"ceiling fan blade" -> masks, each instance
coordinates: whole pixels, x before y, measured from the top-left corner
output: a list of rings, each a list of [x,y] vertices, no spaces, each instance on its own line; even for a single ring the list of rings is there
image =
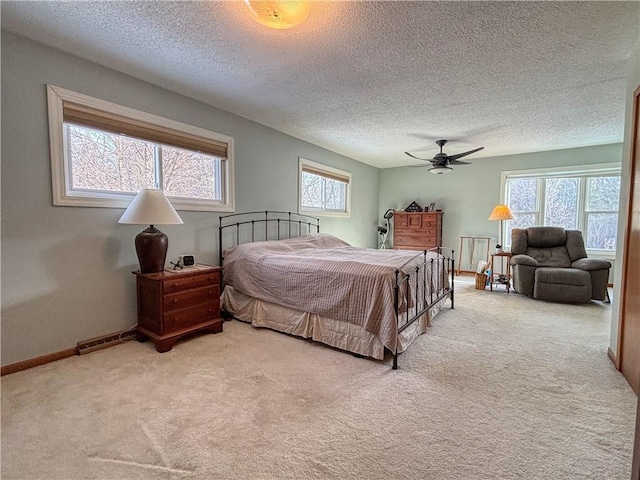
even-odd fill
[[[427,159],[418,157],[408,152],[403,152],[407,155],[413,158],[424,161],[431,161],[431,159]]]
[[[459,154],[448,156],[450,163],[452,160],[456,160],[459,158],[463,157],[481,150],[485,148],[483,147],[479,147],[479,148],[465,152]]]
[[[466,162],[457,160],[453,159],[455,160],[449,160],[449,164],[452,165],[460,165],[471,164],[471,162]]]

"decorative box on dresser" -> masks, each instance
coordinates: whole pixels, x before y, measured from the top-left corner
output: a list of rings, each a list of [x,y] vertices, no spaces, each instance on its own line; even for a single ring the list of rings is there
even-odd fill
[[[181,270],[167,270],[157,273],[143,274],[136,271],[137,284],[138,321],[136,332],[138,342],[150,339],[155,345],[157,352],[168,352],[180,338],[198,331],[208,331],[215,333],[223,331],[223,321],[220,317],[220,274],[221,268],[198,264]]]
[[[393,245],[394,249],[399,249],[422,250],[442,245],[442,220],[443,212],[438,211],[436,212],[394,212],[393,217],[394,226]]]

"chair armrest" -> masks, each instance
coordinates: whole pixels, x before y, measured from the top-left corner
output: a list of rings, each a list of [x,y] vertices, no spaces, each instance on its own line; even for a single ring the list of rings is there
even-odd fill
[[[520,255],[516,255],[511,258],[511,265],[526,265],[536,267],[538,266],[538,262],[532,257],[524,254],[518,254]]]
[[[572,267],[583,270],[588,271],[594,270],[609,269],[611,268],[611,263],[607,260],[592,258],[582,258],[577,260],[572,263]]]

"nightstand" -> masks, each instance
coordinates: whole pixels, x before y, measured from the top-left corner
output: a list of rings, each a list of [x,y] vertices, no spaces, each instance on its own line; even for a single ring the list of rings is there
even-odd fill
[[[158,273],[144,274],[133,272],[136,276],[137,283],[138,322],[136,333],[138,341],[150,339],[155,345],[157,351],[162,353],[171,350],[174,344],[183,337],[199,331],[208,331],[214,333],[223,332],[223,321],[220,317],[220,267],[198,264],[181,270],[167,270]]]
[[[510,270],[510,260],[513,255],[511,252],[497,252],[491,254],[491,269],[490,290],[493,291],[493,285],[504,285],[506,288],[506,292],[509,293],[510,289],[510,283],[511,279]],[[501,268],[502,266],[502,260],[505,256],[507,260],[506,271],[502,274],[495,274],[494,263],[495,257],[499,257],[501,261]]]

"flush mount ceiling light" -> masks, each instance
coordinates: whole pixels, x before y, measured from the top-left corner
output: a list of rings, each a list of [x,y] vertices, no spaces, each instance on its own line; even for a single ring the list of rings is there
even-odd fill
[[[428,170],[430,173],[440,175],[449,173],[454,170],[453,169],[449,167],[445,166],[437,166],[433,167]]]
[[[244,0],[243,3],[254,20],[259,23],[270,28],[279,29],[286,29],[294,27],[300,24],[307,18],[310,8],[310,1],[270,1]]]

